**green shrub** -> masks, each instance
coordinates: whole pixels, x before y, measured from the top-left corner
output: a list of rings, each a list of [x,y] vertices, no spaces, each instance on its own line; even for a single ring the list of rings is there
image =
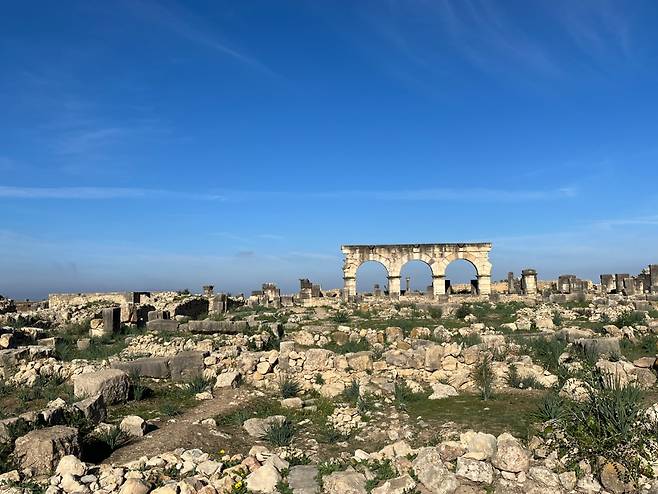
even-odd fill
[[[441,319],[443,316],[443,310],[439,307],[430,307],[427,309],[428,313],[432,319],[437,320]]]
[[[327,424],[326,427],[321,430],[318,438],[319,442],[326,444],[332,444],[349,440],[351,436],[349,433],[345,433],[338,430],[330,424]]]
[[[148,388],[145,386],[144,381],[141,376],[138,372],[133,372],[130,376],[132,395],[133,401],[138,401],[142,400],[145,396],[147,392]]]
[[[566,350],[567,343],[556,338],[551,338],[538,337],[525,339],[522,345],[524,351],[531,355],[534,361],[542,366],[551,372],[555,373],[560,366],[559,357]]]
[[[293,489],[289,486],[288,482],[282,480],[276,483],[276,492],[278,492],[278,494],[293,494]]]
[[[331,317],[331,319],[334,323],[341,324],[346,324],[350,323],[350,318],[347,312],[343,311],[339,311]]]
[[[493,394],[493,383],[495,378],[490,357],[486,354],[474,368],[472,372],[472,377],[480,391],[481,396],[484,401],[490,399]]]
[[[458,319],[465,319],[468,315],[472,314],[470,306],[467,304],[462,304],[455,312],[455,313],[454,317]]]
[[[536,411],[532,415],[533,419],[543,423],[544,422],[560,419],[564,416],[565,410],[565,403],[557,391],[553,391],[544,395],[539,403]]]
[[[110,451],[114,451],[126,444],[130,441],[130,436],[117,426],[112,426],[105,428],[100,432],[96,434],[97,439],[105,445]]]
[[[587,398],[581,402],[570,402],[563,413],[559,414],[559,405],[546,406],[542,414],[547,417],[558,417],[543,433],[553,443],[559,446],[561,455],[565,455],[570,467],[583,460],[587,460],[597,472],[607,462],[617,462],[625,468],[624,480],[636,481],[640,475],[650,475],[647,466],[658,453],[658,445],[655,440],[658,433],[658,424],[645,418],[644,394],[635,384],[622,384],[618,378],[592,370],[585,378],[587,393]]]
[[[468,347],[481,344],[483,340],[479,334],[472,332],[474,333],[467,333],[466,335],[462,335],[459,333],[454,337],[454,341],[458,343],[462,343],[464,347]]]
[[[285,399],[294,397],[298,395],[302,389],[302,387],[299,382],[295,379],[291,377],[286,374],[282,374],[279,379],[279,389],[281,396]]]
[[[370,461],[365,464],[373,476],[366,483],[366,488],[367,492],[370,492],[381,483],[398,476],[397,472],[390,459],[387,459],[382,461]]]
[[[210,382],[201,374],[195,374],[187,383],[187,388],[190,394],[197,394],[206,391],[209,386],[210,386]]]
[[[557,327],[561,326],[563,322],[563,318],[562,314],[558,311],[557,310],[553,312],[552,320],[553,324]]]
[[[515,388],[519,388],[521,383],[521,379],[518,372],[517,366],[514,364],[510,364],[508,367],[508,373],[506,378],[506,382],[509,387]]]
[[[341,396],[349,403],[356,404],[360,396],[360,388],[359,384],[357,380],[352,380],[349,386],[346,387]]]
[[[160,413],[167,417],[173,417],[178,416],[182,414],[182,410],[179,404],[171,402],[164,402],[160,407]]]
[[[400,380],[396,380],[394,384],[394,399],[396,406],[404,409],[411,402],[418,401],[424,398],[423,393],[417,393],[413,391],[405,381]]]
[[[360,415],[365,415],[369,412],[374,408],[374,399],[373,394],[367,393],[362,396],[359,396],[356,402],[356,406],[358,411]]]
[[[618,316],[614,323],[617,327],[621,328],[625,326],[635,326],[642,325],[646,323],[646,318],[642,313],[634,311],[628,311]]]
[[[289,446],[294,436],[295,430],[294,424],[286,418],[286,419],[280,422],[275,422],[271,424],[265,432],[263,438],[267,441],[276,446]]]
[[[320,385],[320,386],[326,383],[321,373],[320,374],[319,372],[315,374],[314,379],[315,384]]]

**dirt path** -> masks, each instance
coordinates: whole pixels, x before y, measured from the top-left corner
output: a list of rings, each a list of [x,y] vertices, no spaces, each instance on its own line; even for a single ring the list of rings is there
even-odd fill
[[[215,453],[222,449],[228,452],[235,453],[239,452],[240,442],[233,438],[230,430],[221,428],[215,429],[210,426],[192,423],[227,413],[239,407],[250,398],[251,394],[244,388],[215,391],[216,395],[213,399],[202,402],[197,406],[171,421],[165,420],[156,423],[157,429],[150,432],[142,438],[138,439],[115,451],[103,463],[110,463],[121,464],[138,459],[143,456],[149,457],[178,448],[192,449],[196,448]]]

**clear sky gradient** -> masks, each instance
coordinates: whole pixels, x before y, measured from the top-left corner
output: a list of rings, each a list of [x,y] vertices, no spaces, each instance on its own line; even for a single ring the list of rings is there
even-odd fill
[[[341,286],[341,243],[493,242],[494,279],[531,266],[545,279],[564,272],[595,279],[602,272],[636,272],[658,259],[658,3],[653,1],[307,1],[123,1],[7,2],[0,17],[0,294],[35,298],[56,291],[195,289],[208,282],[225,291],[251,291],[265,281],[275,281],[286,291],[294,290],[301,276],[330,287]]]

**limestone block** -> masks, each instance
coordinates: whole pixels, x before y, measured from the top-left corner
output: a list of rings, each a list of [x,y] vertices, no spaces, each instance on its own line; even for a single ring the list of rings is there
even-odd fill
[[[49,475],[57,466],[62,458],[68,455],[78,456],[80,452],[77,429],[63,426],[55,426],[47,428],[34,430],[16,440],[14,455],[22,469],[31,469],[38,475]]]
[[[77,375],[72,378],[74,387],[74,394],[76,398],[86,398],[102,394],[105,404],[113,404],[123,402],[128,399],[129,387],[129,381],[128,376],[124,371],[117,369],[106,369],[95,372]]]

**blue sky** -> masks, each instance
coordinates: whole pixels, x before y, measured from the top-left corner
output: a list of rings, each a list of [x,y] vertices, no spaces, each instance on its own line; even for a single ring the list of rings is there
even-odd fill
[[[286,292],[295,289],[299,277],[308,277],[328,287],[341,286],[341,244],[493,241],[494,278],[532,266],[546,279],[565,272],[592,278],[603,272],[635,272],[658,259],[658,97],[658,3],[649,1],[318,1],[177,2],[127,0],[114,2],[16,2],[5,4],[0,21],[0,294],[35,298],[56,291],[193,288],[210,281],[223,291],[250,291],[265,281],[277,281]]]

